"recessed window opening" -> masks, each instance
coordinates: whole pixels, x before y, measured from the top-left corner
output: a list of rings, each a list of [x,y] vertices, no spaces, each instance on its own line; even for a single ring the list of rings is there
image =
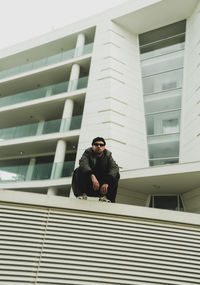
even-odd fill
[[[180,134],[181,108],[182,84],[183,78],[184,48],[186,21],[184,20],[179,22],[165,26],[155,30],[144,33],[139,35],[141,62],[143,88],[147,138],[149,155],[149,162],[150,166],[154,166],[159,165],[179,162],[179,146]]]
[[[152,195],[151,198],[150,202],[149,207],[162,209],[173,210],[180,211],[184,211],[184,209],[182,201],[180,195]]]

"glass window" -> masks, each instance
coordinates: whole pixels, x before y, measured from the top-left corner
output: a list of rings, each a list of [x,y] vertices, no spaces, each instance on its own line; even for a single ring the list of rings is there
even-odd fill
[[[150,203],[150,207],[163,209],[174,210],[183,211],[183,206],[182,201],[179,195],[152,195]]]
[[[139,36],[141,59],[142,78],[143,84],[144,103],[146,119],[147,138],[149,153],[149,160],[150,166],[172,163],[177,163],[179,160],[179,152],[181,104],[184,56],[184,46],[186,21],[185,20],[148,32],[144,33]]]
[[[178,119],[167,119],[169,120],[164,120],[162,121],[163,129],[163,133],[167,134],[177,132],[179,131],[179,123]]]
[[[147,133],[149,135],[155,135],[162,134],[179,132],[180,118],[180,111],[173,111],[169,112],[162,112],[149,115],[146,115],[146,119]],[[171,126],[171,130],[170,128],[169,126]],[[173,124],[173,129],[172,127]]]
[[[181,43],[185,41],[185,35],[184,37],[186,26],[186,21],[184,20],[173,24],[172,24],[153,30],[152,31],[141,34],[139,38],[140,46],[141,53],[145,53],[170,46]]]

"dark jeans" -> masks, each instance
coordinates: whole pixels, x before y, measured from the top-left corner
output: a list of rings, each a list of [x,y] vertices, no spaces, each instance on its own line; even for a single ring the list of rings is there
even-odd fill
[[[84,193],[91,197],[98,197],[105,196],[100,193],[100,188],[97,192],[93,189],[93,185],[91,179],[88,175],[81,172],[79,168],[78,168],[76,169],[75,169],[72,180],[72,186],[74,194],[76,197],[81,195]],[[110,187],[110,184],[108,187],[108,191],[106,195],[109,200],[114,203],[115,202],[116,194],[117,194],[118,182],[119,178],[116,178]],[[97,180],[99,181],[100,187],[105,183],[105,178],[102,176],[100,176],[96,175]]]

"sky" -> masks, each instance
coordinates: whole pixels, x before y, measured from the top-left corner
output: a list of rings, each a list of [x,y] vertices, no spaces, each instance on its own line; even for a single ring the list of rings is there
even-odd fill
[[[0,0],[1,17],[0,18],[0,49],[3,49],[7,47],[23,41],[37,36],[80,20],[99,13],[110,8],[127,2],[127,0]]]

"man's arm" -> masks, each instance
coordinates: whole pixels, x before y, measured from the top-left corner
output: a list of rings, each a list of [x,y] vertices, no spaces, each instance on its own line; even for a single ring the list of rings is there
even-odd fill
[[[112,187],[116,182],[116,180],[118,180],[120,175],[119,174],[119,168],[117,164],[113,158],[112,155],[112,154],[109,150],[108,155],[108,172],[106,178],[106,184],[108,184]]]
[[[80,168],[82,172],[86,174],[91,180],[93,185],[93,189],[96,191],[98,191],[100,186],[99,182],[96,177],[93,173],[89,162],[90,150],[91,149],[87,149],[83,154],[80,160],[79,161]]]
[[[109,156],[109,168],[108,175],[110,175],[114,177],[116,177],[119,173],[119,167],[115,161],[112,156],[112,153],[110,153]]]
[[[88,173],[88,175],[91,175],[92,173],[92,171],[89,161],[90,152],[89,149],[86,149],[81,158],[79,161],[79,165],[82,172],[84,173]]]

